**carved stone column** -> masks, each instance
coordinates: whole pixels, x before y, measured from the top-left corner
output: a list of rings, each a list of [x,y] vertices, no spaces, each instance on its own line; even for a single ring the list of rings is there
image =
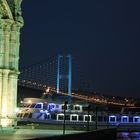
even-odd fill
[[[19,55],[20,41],[20,28],[21,28],[18,24],[14,23],[12,26],[11,36],[10,43],[10,68],[16,71],[20,70],[18,69],[19,61]]]
[[[1,18],[1,14],[0,17],[0,68],[3,68],[4,64],[3,65],[4,59],[4,37],[3,24],[3,19]]]
[[[19,60],[19,56],[20,36],[20,29],[23,25],[23,19],[21,15],[21,1],[23,0],[0,0],[0,116],[2,116],[2,118],[0,118],[0,125],[2,125],[2,127],[7,127],[12,126],[13,122],[13,117],[15,117],[15,111],[17,103],[17,83],[19,72],[18,68]]]
[[[1,68],[0,70],[0,116],[1,114],[2,101],[2,88],[3,84],[2,79],[3,74]]]
[[[9,86],[10,92],[8,93],[9,95],[9,100],[8,98],[9,101],[8,106],[11,106],[11,111],[10,109],[8,113],[9,117],[14,118],[16,114],[14,113],[16,113],[15,110],[17,106],[17,93],[16,95],[17,91],[17,83],[18,73],[14,71],[10,71],[9,76]]]
[[[8,113],[9,108],[8,105],[8,100],[7,99],[9,95],[8,94],[8,77],[10,70],[6,69],[8,70],[4,69],[1,71],[3,72],[2,83],[3,84],[2,87],[2,99],[1,103],[2,101],[1,108],[2,111],[1,112],[2,117],[6,117]]]
[[[10,69],[9,64],[9,60],[10,46],[10,39],[11,29],[11,25],[13,21],[9,19],[5,19],[4,22],[4,28],[3,26],[4,34],[4,68],[6,69]]]

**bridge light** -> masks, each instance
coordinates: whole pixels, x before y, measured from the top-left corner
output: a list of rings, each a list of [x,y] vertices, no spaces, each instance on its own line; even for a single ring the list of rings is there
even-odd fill
[[[33,102],[30,100],[28,100],[28,103],[31,104]]]
[[[49,93],[50,92],[50,88],[49,86],[46,90],[46,93]]]

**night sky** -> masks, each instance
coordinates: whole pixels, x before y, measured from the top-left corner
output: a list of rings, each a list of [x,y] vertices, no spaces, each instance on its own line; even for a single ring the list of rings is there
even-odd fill
[[[23,7],[23,15],[25,22],[24,28],[22,30],[21,36],[21,40],[20,65],[23,66],[31,65],[40,61],[49,59],[49,57],[55,56],[59,54],[72,54],[73,60],[79,68],[80,72],[89,83],[92,88],[104,94],[115,95],[119,95],[136,97],[140,97],[140,35],[140,1],[138,0],[76,0],[23,0],[22,9]],[[72,71],[76,71],[76,67],[74,67]]]

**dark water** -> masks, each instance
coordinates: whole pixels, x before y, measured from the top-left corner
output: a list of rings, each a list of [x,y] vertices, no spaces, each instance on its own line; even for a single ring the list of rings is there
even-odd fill
[[[117,140],[140,140],[140,132],[119,132],[117,135]]]

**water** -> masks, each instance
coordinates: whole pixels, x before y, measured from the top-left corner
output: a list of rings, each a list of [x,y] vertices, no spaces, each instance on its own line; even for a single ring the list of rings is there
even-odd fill
[[[140,140],[140,132],[119,132],[117,135],[117,140]]]

